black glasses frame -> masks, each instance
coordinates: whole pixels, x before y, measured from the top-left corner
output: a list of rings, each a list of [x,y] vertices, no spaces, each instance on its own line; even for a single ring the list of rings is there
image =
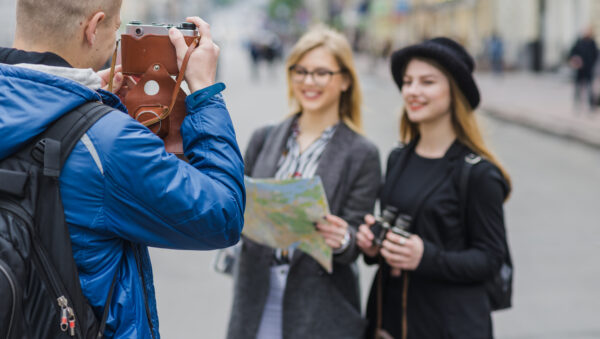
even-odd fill
[[[305,70],[307,69],[302,68],[305,72],[300,80],[296,81],[293,80],[293,75],[292,78],[292,82],[298,83],[302,83],[306,80],[306,76],[310,76],[315,84],[319,85],[320,86],[325,86],[330,82],[333,75],[338,74],[345,73],[346,71],[345,69],[341,69],[337,71],[333,71],[324,69],[319,69],[311,71]],[[319,84],[315,78],[314,74],[318,72],[322,72],[324,71],[330,76],[325,84]],[[296,71],[299,66],[297,65],[293,65],[288,68],[289,73],[290,72]]]

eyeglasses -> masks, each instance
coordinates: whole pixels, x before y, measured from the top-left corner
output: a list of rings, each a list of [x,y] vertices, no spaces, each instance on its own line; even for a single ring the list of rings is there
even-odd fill
[[[296,65],[292,65],[289,69],[290,74],[292,82],[297,83],[303,83],[305,80],[307,75],[310,75],[313,81],[317,86],[322,87],[326,86],[330,82],[333,75],[343,73],[346,71],[344,70],[332,71],[328,69],[322,68],[318,68],[310,72],[304,68],[300,66]]]

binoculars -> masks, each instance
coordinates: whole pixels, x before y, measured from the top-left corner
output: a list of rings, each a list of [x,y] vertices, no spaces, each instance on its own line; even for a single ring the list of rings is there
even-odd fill
[[[393,206],[387,206],[380,217],[376,217],[376,222],[371,226],[371,230],[374,235],[374,239],[372,241],[372,246],[381,246],[383,241],[385,238],[388,230],[405,238],[409,238],[411,234],[408,230],[410,227],[412,219],[408,214],[399,214],[398,209]]]

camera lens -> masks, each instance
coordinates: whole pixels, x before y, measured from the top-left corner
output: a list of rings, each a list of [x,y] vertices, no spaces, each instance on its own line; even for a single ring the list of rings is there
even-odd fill
[[[135,30],[135,34],[139,36],[143,35],[143,29],[141,28],[136,28]]]

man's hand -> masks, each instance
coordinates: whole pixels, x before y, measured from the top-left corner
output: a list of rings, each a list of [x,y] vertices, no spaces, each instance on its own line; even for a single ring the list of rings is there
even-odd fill
[[[583,65],[583,61],[581,57],[577,55],[575,55],[569,59],[569,64],[572,68],[577,70],[581,68]]]
[[[199,44],[190,56],[185,72],[184,77],[192,93],[196,91],[212,85],[215,81],[217,64],[220,48],[212,42],[209,24],[198,17],[188,17],[185,21],[196,24],[200,37]],[[178,67],[181,68],[182,63],[188,49],[188,46],[185,41],[183,34],[176,28],[169,29],[169,37],[176,50]]]
[[[123,83],[124,78],[122,72],[122,66],[118,64],[115,68],[115,73],[114,73],[112,93],[117,93],[121,87]],[[102,79],[101,88],[104,90],[108,91],[108,84],[110,80],[110,68],[104,70],[98,71],[97,74]]]

